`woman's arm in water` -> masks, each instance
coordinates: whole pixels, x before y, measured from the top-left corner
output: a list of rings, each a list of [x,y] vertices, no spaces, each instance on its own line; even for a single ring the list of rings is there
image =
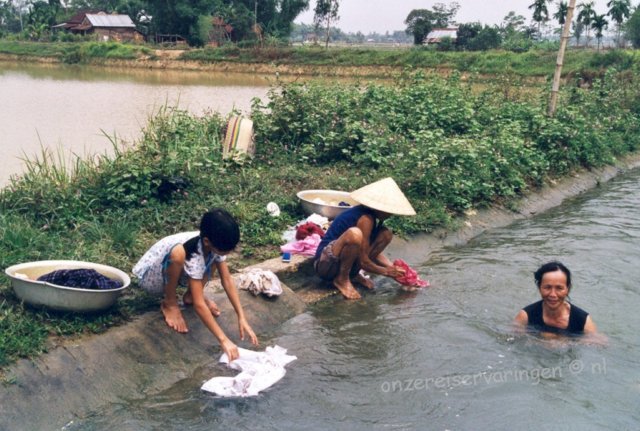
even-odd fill
[[[516,332],[520,333],[525,332],[525,329],[528,323],[528,315],[524,310],[520,310],[519,312],[514,319],[513,323],[514,329]]]
[[[584,336],[582,339],[583,342],[587,344],[593,344],[597,345],[604,346],[608,344],[608,338],[604,335],[597,332],[597,328],[590,315],[588,315],[585,323],[584,330]]]

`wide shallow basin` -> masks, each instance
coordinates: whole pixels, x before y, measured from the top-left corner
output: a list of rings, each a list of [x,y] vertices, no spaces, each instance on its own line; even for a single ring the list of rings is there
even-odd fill
[[[91,312],[103,310],[112,306],[120,295],[130,284],[130,277],[124,272],[116,268],[105,265],[88,262],[68,260],[51,260],[47,261],[38,261],[14,265],[6,269],[5,273],[10,277],[14,291],[18,298],[32,306],[49,308],[57,311]],[[117,289],[101,290],[68,287],[36,280],[43,275],[60,269],[93,269],[105,276],[121,282],[123,286]],[[19,274],[26,275],[28,279],[23,278]]]
[[[300,200],[303,209],[306,215],[318,214],[328,218],[333,219],[343,212],[354,206],[359,205],[359,203],[352,199],[349,192],[330,190],[305,190],[297,193],[297,196]],[[349,206],[339,206],[340,201],[349,204]]]

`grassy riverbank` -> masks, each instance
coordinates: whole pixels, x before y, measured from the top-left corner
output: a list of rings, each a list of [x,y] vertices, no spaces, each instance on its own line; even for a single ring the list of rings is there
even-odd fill
[[[543,46],[520,53],[498,50],[483,52],[441,52],[424,48],[370,48],[336,47],[326,49],[316,46],[293,47],[289,46],[241,48],[236,45],[228,45],[218,48],[188,49],[184,51],[158,50],[151,46],[123,44],[112,42],[29,42],[0,39],[0,54],[23,58],[40,59],[71,64],[84,64],[123,60],[130,61],[143,67],[153,67],[153,62],[160,60],[163,67],[184,68],[192,68],[198,65],[203,69],[216,64],[260,64],[273,66],[286,73],[288,67],[297,74],[302,69],[312,74],[315,67],[353,68],[370,69],[372,75],[382,68],[399,70],[411,68],[452,71],[484,75],[509,74],[525,77],[548,77],[553,73],[558,49],[554,46]],[[566,53],[563,70],[566,77],[581,76],[589,80],[596,76],[601,76],[607,67],[615,67],[620,71],[637,69],[638,52],[633,50],[616,50],[599,52],[589,49],[572,49]]]
[[[560,97],[560,108],[555,118],[546,117],[546,97],[534,98],[506,85],[504,79],[480,91],[461,81],[457,73],[448,78],[415,74],[399,76],[395,85],[285,84],[272,90],[269,103],[256,101],[252,113],[256,133],[257,157],[240,163],[221,161],[221,145],[226,119],[215,113],[201,118],[167,107],[151,118],[140,141],[133,145],[114,143],[115,156],[78,161],[66,168],[48,153],[28,163],[26,173],[0,192],[0,268],[37,259],[76,259],[104,263],[128,270],[155,239],[173,232],[194,228],[203,210],[217,205],[229,209],[241,223],[242,245],[230,261],[233,266],[278,255],[281,232],[303,217],[294,193],[302,189],[325,188],[351,190],[385,176],[394,176],[419,213],[413,218],[392,217],[389,224],[397,232],[406,236],[440,227],[455,229],[456,217],[466,211],[493,204],[511,205],[518,198],[551,178],[565,176],[580,168],[600,166],[640,147],[640,77],[632,73],[620,74],[612,71],[589,90],[571,86]],[[17,302],[5,275],[0,276],[0,366],[45,351],[53,337],[103,331],[157,305],[157,301],[132,288],[113,310],[96,316],[77,316],[28,309]],[[265,208],[268,201],[276,201],[283,211],[279,218],[270,217]]]

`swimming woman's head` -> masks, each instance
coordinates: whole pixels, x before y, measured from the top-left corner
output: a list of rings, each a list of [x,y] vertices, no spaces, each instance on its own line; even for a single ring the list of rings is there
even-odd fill
[[[551,261],[543,265],[535,271],[534,276],[535,282],[537,287],[540,288],[542,280],[545,274],[550,272],[561,271],[565,274],[566,278],[566,285],[569,290],[571,289],[571,272],[565,265],[558,261]]]

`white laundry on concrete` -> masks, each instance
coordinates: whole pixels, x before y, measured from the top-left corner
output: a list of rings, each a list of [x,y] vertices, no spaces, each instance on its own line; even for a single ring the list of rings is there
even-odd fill
[[[286,374],[285,365],[297,359],[298,357],[286,354],[287,350],[279,346],[266,347],[265,352],[257,352],[239,348],[239,358],[229,364],[227,355],[223,353],[219,362],[228,364],[230,368],[242,371],[234,377],[214,377],[203,384],[201,389],[224,397],[244,397],[255,396],[260,392],[268,388],[281,379]]]
[[[235,282],[239,289],[247,290],[257,296],[260,292],[270,297],[281,295],[283,291],[280,281],[276,275],[272,271],[255,268],[236,275]]]
[[[330,223],[328,218],[315,213],[307,217],[305,221],[303,222],[310,222],[314,223],[319,226],[326,231],[328,228]]]

